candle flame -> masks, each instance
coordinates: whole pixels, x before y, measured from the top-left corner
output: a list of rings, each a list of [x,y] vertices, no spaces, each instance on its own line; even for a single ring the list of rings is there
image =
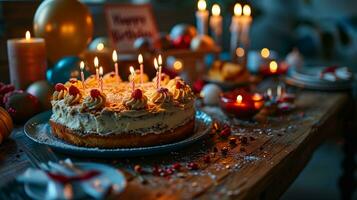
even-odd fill
[[[212,7],[212,15],[215,16],[219,16],[221,11],[220,6],[218,4],[214,4]]]
[[[251,9],[249,5],[244,5],[243,10],[243,15],[246,16],[250,16],[251,14]]]
[[[270,88],[268,88],[267,92],[267,96],[271,98],[272,96],[272,89]]]
[[[80,63],[80,68],[83,72],[85,65],[83,61],[82,60]]]
[[[29,40],[31,37],[30,31],[26,31],[25,36],[26,40]]]
[[[268,48],[263,48],[261,51],[261,56],[264,58],[268,58],[270,56],[270,52]]]
[[[98,51],[102,51],[104,48],[104,44],[102,43],[98,43],[96,47],[96,48]]]
[[[135,71],[133,66],[130,66],[129,68],[130,72],[132,75],[133,77],[135,75]]]
[[[112,54],[112,58],[113,62],[117,62],[118,60],[117,52],[114,50]]]
[[[98,58],[96,55],[94,59],[94,64],[95,68],[98,68],[99,62]]]
[[[255,101],[261,101],[263,99],[262,95],[261,95],[257,93],[256,93],[252,96],[252,100]]]
[[[237,16],[241,16],[242,14],[242,8],[241,4],[237,3],[236,3],[234,7],[234,15]]]
[[[245,50],[243,48],[239,47],[236,49],[236,55],[239,57],[243,57],[245,54]]]
[[[177,71],[180,71],[182,69],[183,65],[183,63],[182,62],[177,60],[177,62],[176,60],[173,64],[173,68]]]
[[[138,60],[139,64],[143,64],[143,58],[142,54],[139,54],[138,56]]]
[[[162,66],[162,58],[161,54],[159,54],[158,59],[158,65],[161,66]]]
[[[236,100],[238,104],[241,104],[243,99],[242,95],[238,95]]]
[[[205,0],[199,0],[197,4],[197,6],[199,11],[203,11],[206,10],[207,5]]]
[[[276,73],[278,69],[278,65],[276,61],[271,61],[269,65],[269,69],[271,73]]]
[[[99,68],[99,75],[102,76],[103,76],[103,67],[101,65]]]
[[[154,66],[156,70],[158,70],[158,66],[159,68],[157,58],[155,58],[154,61]]]

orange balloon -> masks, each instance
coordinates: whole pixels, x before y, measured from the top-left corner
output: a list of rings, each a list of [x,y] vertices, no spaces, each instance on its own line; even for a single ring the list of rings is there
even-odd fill
[[[34,33],[36,37],[40,37],[45,38],[47,54],[50,61],[55,62],[62,57],[72,55],[78,55],[85,49],[92,38],[93,32],[93,21],[90,13],[86,6],[77,0],[45,0],[38,8],[35,14],[34,21]]]

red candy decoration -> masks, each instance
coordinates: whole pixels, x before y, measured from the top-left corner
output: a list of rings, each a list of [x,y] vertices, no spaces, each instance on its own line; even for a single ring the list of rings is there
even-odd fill
[[[176,88],[178,89],[182,89],[184,87],[184,83],[183,85],[180,81],[177,81],[176,84]]]
[[[55,86],[55,90],[58,92],[62,91],[63,90],[67,90],[67,88],[61,83],[57,83]]]
[[[74,96],[80,93],[79,89],[76,87],[72,85],[69,87],[69,94],[73,96]]]
[[[181,168],[182,167],[180,163],[174,163],[172,166],[173,169],[177,171],[179,171]]]
[[[99,90],[97,89],[92,89],[90,92],[90,96],[93,98],[99,98],[97,97],[101,96],[101,94]]]
[[[135,99],[141,99],[142,97],[142,91],[139,89],[135,89],[134,92],[133,91],[131,97]]]
[[[196,163],[191,162],[187,164],[187,168],[189,168],[191,170],[197,170],[198,168],[198,164]]]

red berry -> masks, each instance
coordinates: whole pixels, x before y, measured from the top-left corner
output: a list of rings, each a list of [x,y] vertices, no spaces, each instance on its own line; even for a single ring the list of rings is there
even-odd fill
[[[165,171],[165,176],[171,175],[175,172],[170,168],[167,168]]]
[[[196,163],[191,162],[189,163],[188,163],[187,167],[191,170],[197,170],[198,168],[198,164]]]
[[[206,163],[210,163],[210,156],[209,155],[205,155],[203,159],[204,162]]]
[[[182,82],[178,81],[176,83],[176,87],[177,89],[181,89],[185,86],[184,85]]]
[[[134,168],[135,172],[139,174],[140,174],[144,171],[142,171],[142,167],[139,165],[135,165]]]
[[[67,90],[67,88],[61,83],[57,83],[55,86],[55,90],[59,92],[63,90]]]
[[[75,86],[71,85],[69,88],[69,94],[73,96],[74,96],[80,93],[79,89]]]
[[[158,89],[158,92],[161,93],[167,93],[170,91],[166,88],[162,87]]]
[[[173,169],[177,171],[179,171],[181,168],[182,167],[180,163],[174,163],[172,166]]]
[[[92,89],[90,92],[90,96],[93,98],[97,98],[97,97],[101,96],[101,94],[99,90],[97,89]]]
[[[142,91],[139,89],[135,89],[133,93],[132,91],[132,96],[131,94],[132,98],[137,99],[141,99],[142,97]]]
[[[68,81],[72,84],[74,84],[78,82],[79,81],[75,78],[72,78]]]
[[[227,127],[228,128],[224,128],[220,133],[220,136],[223,137],[229,137],[227,136],[231,135],[231,129]]]

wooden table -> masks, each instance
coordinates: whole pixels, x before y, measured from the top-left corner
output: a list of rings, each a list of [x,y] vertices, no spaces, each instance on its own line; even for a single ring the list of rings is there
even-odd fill
[[[89,159],[90,161],[103,162],[113,165],[124,171],[128,181],[127,189],[119,196],[123,199],[190,199],[194,197],[200,199],[275,199],[282,195],[306,165],[315,150],[325,139],[334,134],[350,133],[347,128],[354,111],[353,102],[347,93],[329,93],[305,91],[298,91],[297,108],[294,112],[280,116],[268,118],[259,122],[245,122],[227,118],[218,108],[210,107],[202,108],[214,117],[218,122],[228,124],[232,127],[233,137],[238,138],[237,145],[231,145],[228,140],[220,137],[216,134],[212,134],[201,141],[180,151],[164,155],[157,155],[133,158],[115,158],[108,160]],[[11,179],[27,168],[30,164],[22,148],[18,146],[19,141],[24,142],[31,150],[39,146],[28,140],[20,127],[14,130],[11,138],[0,146],[0,175],[2,184]],[[353,190],[353,178],[350,167],[353,162],[350,158],[345,160],[346,172],[341,178],[341,185],[344,190],[344,198],[350,198]],[[175,163],[179,163],[183,166],[181,171],[163,177],[151,175],[154,166],[161,168],[169,168]],[[140,176],[134,173],[133,167],[138,164],[147,172]],[[187,170],[186,165],[191,162],[198,163],[198,170]],[[350,156],[353,143],[347,143],[351,146],[346,148]],[[226,155],[222,153],[222,147],[227,147],[228,151]],[[74,160],[88,161],[88,159],[70,157]],[[56,154],[61,157],[65,157],[65,155]],[[209,163],[207,157],[211,158]]]

